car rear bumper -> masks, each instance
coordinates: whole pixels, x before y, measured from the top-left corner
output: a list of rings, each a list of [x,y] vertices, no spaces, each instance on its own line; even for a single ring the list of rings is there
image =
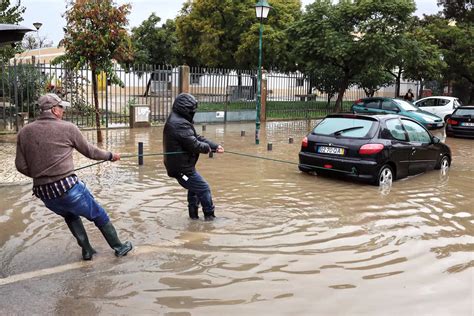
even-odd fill
[[[423,123],[424,126],[428,129],[439,129],[444,127],[444,123],[443,122],[439,123],[439,122],[437,123]]]
[[[446,128],[446,133],[449,137],[450,136],[469,137],[470,138],[474,137],[474,128],[470,127],[452,127],[451,125],[447,125]]]
[[[338,157],[313,153],[301,152],[299,154],[299,166],[300,170],[306,170],[311,171],[333,173],[369,181],[376,179],[378,175],[379,164],[375,161],[371,160],[366,160],[351,158]]]

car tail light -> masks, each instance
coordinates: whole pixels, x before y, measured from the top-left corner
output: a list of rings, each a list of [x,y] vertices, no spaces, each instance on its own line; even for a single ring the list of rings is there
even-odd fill
[[[359,154],[362,155],[370,155],[378,153],[384,149],[384,145],[382,144],[366,144],[362,146],[361,146],[359,150]]]
[[[327,169],[331,169],[334,167],[330,164],[325,164],[323,167]]]
[[[308,146],[308,138],[306,137],[304,137],[302,141],[302,145],[301,143],[302,148],[307,148]]]
[[[447,120],[447,124],[454,125],[458,125],[459,123],[459,122],[450,118]]]

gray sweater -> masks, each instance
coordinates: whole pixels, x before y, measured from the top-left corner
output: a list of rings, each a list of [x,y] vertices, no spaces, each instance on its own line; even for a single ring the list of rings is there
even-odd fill
[[[73,174],[74,167],[72,154],[75,149],[88,158],[96,160],[108,160],[112,158],[112,153],[100,149],[87,142],[77,126],[69,122],[58,119],[50,112],[45,112],[40,115],[38,119],[22,128],[17,136],[17,147],[15,164],[18,171],[27,176],[33,178],[33,185],[36,186],[54,182],[67,176]]]

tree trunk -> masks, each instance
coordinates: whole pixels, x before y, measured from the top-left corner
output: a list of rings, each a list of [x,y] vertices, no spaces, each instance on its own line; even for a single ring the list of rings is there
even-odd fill
[[[349,80],[345,78],[340,87],[338,92],[338,96],[336,102],[335,108],[335,112],[337,113],[341,112],[342,106],[342,102],[344,95],[344,94],[347,89],[349,84]]]
[[[398,71],[396,78],[395,92],[395,96],[394,97],[396,98],[400,96],[400,90],[401,80],[402,70],[403,69],[399,68]]]
[[[92,84],[94,99],[95,110],[96,118],[97,141],[98,143],[102,143],[103,141],[100,122],[100,114],[98,96],[97,75],[97,71],[95,66],[91,66],[92,78]]]
[[[423,91],[424,87],[423,80],[420,80],[420,86],[418,94],[416,97],[416,99],[422,98],[423,96]]]

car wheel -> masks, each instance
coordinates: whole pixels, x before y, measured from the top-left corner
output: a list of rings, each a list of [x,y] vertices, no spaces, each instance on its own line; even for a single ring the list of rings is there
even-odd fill
[[[390,186],[392,183],[394,176],[392,168],[388,165],[384,165],[380,170],[375,184],[379,186],[381,186],[385,185],[386,186]]]
[[[447,155],[443,155],[439,163],[436,167],[436,169],[441,169],[442,171],[446,171],[450,166],[450,160],[448,156]]]

